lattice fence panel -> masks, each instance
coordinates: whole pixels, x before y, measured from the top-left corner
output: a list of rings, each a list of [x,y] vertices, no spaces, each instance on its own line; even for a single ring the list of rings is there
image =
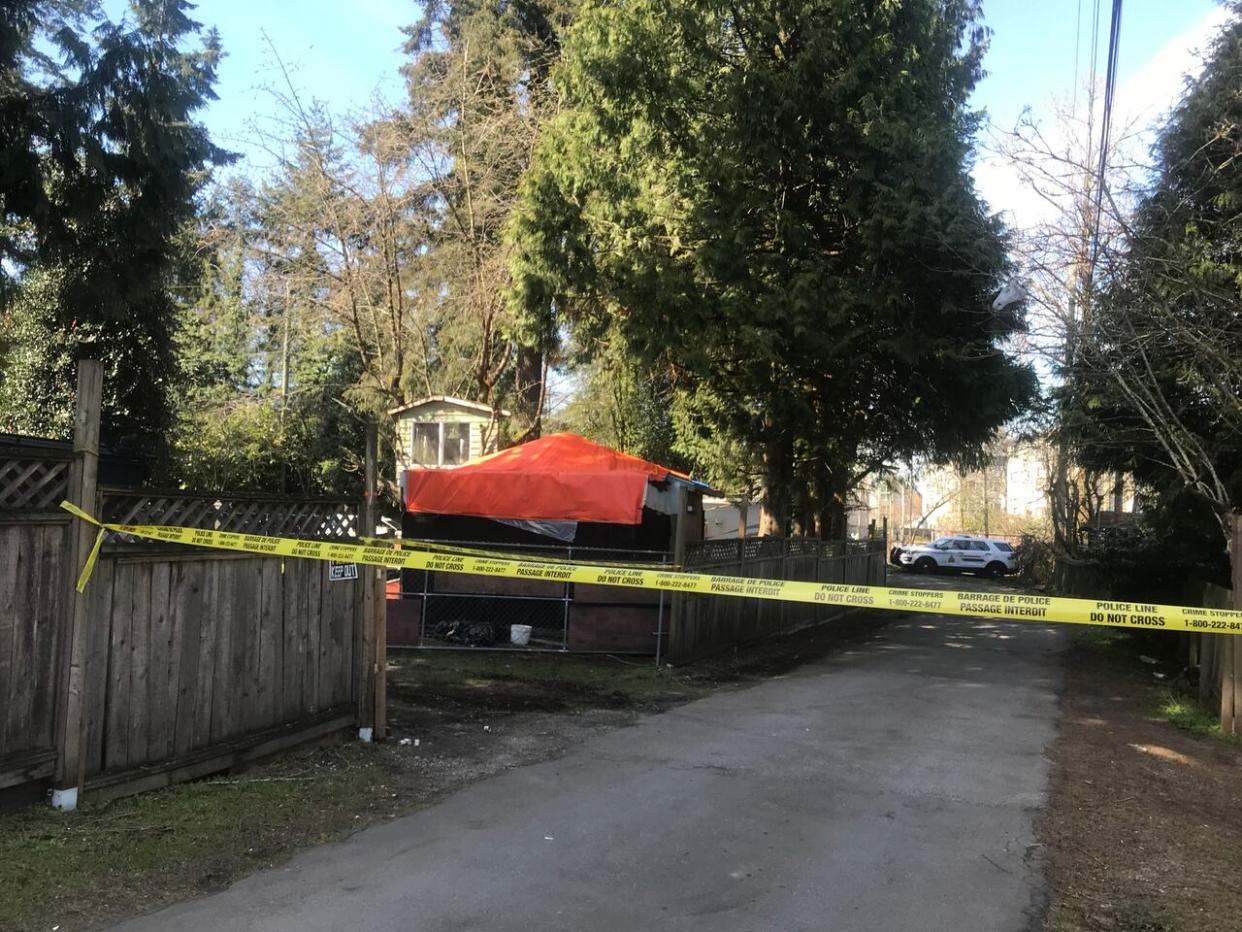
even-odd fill
[[[326,539],[345,539],[357,537],[359,533],[359,504],[349,500],[298,500],[275,498],[199,495],[109,490],[104,493],[102,509],[104,520],[110,523],[164,525],[209,529],[274,536]]]
[[[70,466],[70,459],[10,457],[0,453],[0,510],[43,511],[53,510],[67,497]]]
[[[736,539],[709,540],[687,545],[686,552],[686,566],[703,566],[738,561],[740,552],[740,541]]]
[[[877,538],[870,540],[860,540],[856,541],[852,540],[843,542],[845,554],[863,554],[875,552],[886,552],[885,541],[881,538]]]
[[[885,550],[885,542],[881,539],[858,541],[829,541],[810,538],[786,538],[765,537],[740,540],[735,538],[704,541],[687,546],[686,566],[707,566],[739,562],[739,552],[744,560],[749,561],[783,556],[798,557],[816,556],[830,558]]]
[[[783,555],[785,548],[785,539],[773,537],[765,537],[761,538],[747,538],[743,541],[744,547],[744,554],[746,559],[760,559],[776,557]]]
[[[817,556],[821,554],[824,542],[817,539],[807,538],[791,538],[787,540],[787,553],[791,556]]]

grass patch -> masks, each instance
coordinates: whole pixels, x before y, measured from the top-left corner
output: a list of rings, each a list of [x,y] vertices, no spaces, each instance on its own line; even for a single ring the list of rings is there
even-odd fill
[[[1158,717],[1184,731],[1199,736],[1227,739],[1222,733],[1219,721],[1200,705],[1196,697],[1174,690],[1164,690],[1158,694],[1156,706]],[[1228,740],[1236,741],[1235,736],[1228,736]]]
[[[0,814],[0,930],[82,929],[101,920],[149,910],[176,900],[219,889],[245,873],[282,862],[297,849],[337,838],[371,818],[370,807],[382,797],[386,772],[373,748],[353,744],[296,752],[245,773],[190,783],[123,799],[96,802],[87,797],[77,812],[66,816],[42,804]]]
[[[1165,722],[1195,736],[1242,743],[1242,739],[1223,735],[1216,714],[1200,705],[1196,695],[1186,690],[1185,677],[1177,675],[1181,658],[1167,656],[1175,640],[1163,634],[1091,626],[1075,632],[1074,643],[1086,655],[1126,675],[1139,677],[1151,692],[1149,708],[1154,719]],[[1177,683],[1160,687],[1152,684],[1151,673],[1160,673]]]

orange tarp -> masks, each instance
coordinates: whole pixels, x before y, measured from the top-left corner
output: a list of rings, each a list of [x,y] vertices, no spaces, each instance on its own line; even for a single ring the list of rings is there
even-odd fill
[[[405,503],[409,512],[529,520],[568,520],[636,525],[642,523],[642,509],[648,482],[673,477],[688,479],[685,475],[640,458],[604,447],[569,432],[545,437],[480,458],[453,469],[414,469],[406,472]]]

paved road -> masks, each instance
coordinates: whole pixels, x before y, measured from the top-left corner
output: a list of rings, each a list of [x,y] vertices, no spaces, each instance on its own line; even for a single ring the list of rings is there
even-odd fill
[[[587,741],[561,759],[515,770],[465,789],[435,807],[303,854],[285,867],[255,875],[222,892],[121,926],[125,930],[292,930],[516,932],[665,930],[855,932],[1003,932],[1040,928],[1041,879],[1032,823],[1044,797],[1047,772],[1043,751],[1053,737],[1061,634],[1043,625],[957,621],[920,616],[891,623],[877,639],[752,688],[725,692]]]

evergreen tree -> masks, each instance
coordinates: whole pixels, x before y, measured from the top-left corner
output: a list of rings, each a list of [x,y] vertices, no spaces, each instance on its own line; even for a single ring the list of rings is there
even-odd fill
[[[553,417],[559,429],[567,429],[610,447],[677,469],[688,469],[691,463],[676,448],[676,427],[672,410],[674,395],[667,372],[643,367],[619,341],[595,346],[583,359],[570,358],[572,393],[564,409]]]
[[[95,3],[17,1],[0,11],[0,173],[2,205],[0,252],[6,261],[0,319],[10,338],[0,346],[0,426],[37,433],[65,433],[72,401],[73,363],[80,357],[100,358],[105,364],[104,434],[111,442],[133,438],[148,452],[159,453],[168,424],[176,374],[174,351],[175,293],[184,270],[178,236],[195,214],[195,195],[210,167],[230,159],[192,118],[211,98],[220,46],[213,30],[196,49],[186,47],[201,31],[184,0],[132,0],[127,21],[107,22]]]
[[[680,448],[704,462],[712,479],[726,482],[739,461],[761,463],[772,510],[781,521],[794,514],[828,532],[841,533],[847,493],[862,477],[894,458],[919,454],[942,459],[976,450],[1030,397],[1034,378],[1001,348],[1022,321],[991,309],[991,298],[1006,272],[1005,240],[973,189],[969,169],[977,118],[965,104],[978,79],[985,39],[974,0],[910,0],[879,5],[858,0],[804,0],[781,4],[640,0],[625,4],[589,3],[564,37],[563,59],[554,73],[564,109],[545,132],[513,234],[517,244],[515,302],[532,326],[550,335],[571,326],[583,345],[615,332],[636,357],[672,373]]]

